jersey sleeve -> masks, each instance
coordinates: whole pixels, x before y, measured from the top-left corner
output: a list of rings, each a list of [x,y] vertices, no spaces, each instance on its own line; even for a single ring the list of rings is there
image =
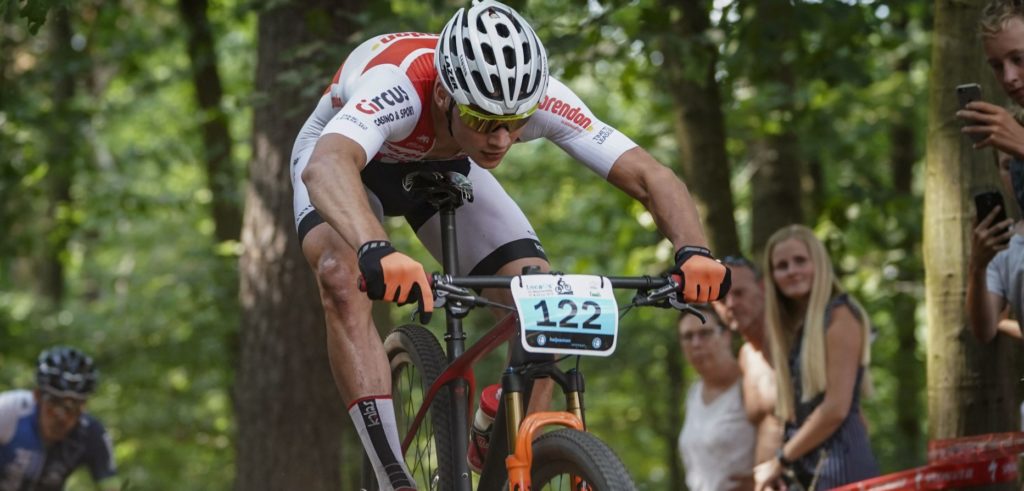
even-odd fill
[[[611,126],[602,122],[594,114],[572,90],[554,78],[550,78],[548,92],[540,104],[537,111],[524,129],[520,139],[526,141],[541,138],[549,139],[573,157],[601,176],[607,178],[613,164],[625,152],[637,146],[632,140]]]
[[[11,442],[16,432],[19,420],[25,416],[32,412],[34,406],[32,392],[25,390],[13,390],[0,393],[0,447],[4,446]]]
[[[100,421],[88,415],[89,419],[87,441],[86,464],[94,481],[99,482],[117,474],[113,448],[112,438]]]
[[[414,129],[422,110],[422,102],[408,77],[394,66],[382,65],[368,70],[355,83],[349,84],[344,88],[337,84],[331,87],[332,99],[342,101],[343,107],[325,126],[322,134],[335,133],[343,135],[357,142],[365,150],[367,162],[376,155],[385,141],[399,141],[407,137]]]

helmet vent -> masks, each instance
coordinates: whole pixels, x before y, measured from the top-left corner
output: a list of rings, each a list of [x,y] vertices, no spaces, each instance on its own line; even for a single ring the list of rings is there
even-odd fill
[[[496,26],[496,30],[499,36],[503,38],[508,38],[511,34],[506,24],[499,24]]]
[[[523,59],[523,64],[529,64],[531,60],[531,51],[528,44],[524,42],[522,45]]]
[[[485,63],[493,66],[496,62],[495,53],[489,43],[481,43],[480,47]]]
[[[459,87],[465,87],[468,85],[464,75],[463,70],[457,69],[455,72]],[[479,78],[479,74],[474,72],[473,74],[477,80]],[[482,80],[478,80],[478,82],[482,82]]]
[[[463,40],[463,49],[468,59],[475,62],[475,55],[470,42],[468,38]]]
[[[510,69],[514,68],[516,63],[515,51],[511,46],[506,46],[502,49],[506,67]]]
[[[530,89],[530,75],[526,74],[523,78],[522,88],[519,94],[519,99],[525,98],[529,95]]]
[[[495,89],[491,96],[495,98],[500,97],[503,91],[500,79],[496,74],[491,74],[490,78],[491,84]]]

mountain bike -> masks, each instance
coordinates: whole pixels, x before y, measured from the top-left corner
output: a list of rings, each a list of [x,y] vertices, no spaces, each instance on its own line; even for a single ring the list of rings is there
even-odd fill
[[[466,458],[475,391],[474,364],[497,347],[510,342],[509,362],[501,378],[501,402],[491,428],[490,445],[475,489],[521,491],[547,489],[606,491],[628,491],[636,488],[619,457],[597,436],[586,432],[583,374],[579,370],[579,356],[609,356],[615,348],[619,313],[612,289],[629,289],[635,292],[628,306],[657,306],[689,311],[703,318],[699,311],[678,300],[679,276],[606,277],[525,271],[521,276],[457,276],[454,210],[473,197],[469,179],[456,172],[418,172],[409,175],[403,184],[407,192],[436,208],[440,214],[443,273],[431,275],[436,307],[446,310],[445,350],[431,330],[415,323],[395,328],[384,340],[392,375],[392,395],[406,462],[420,489],[472,491],[473,481]],[[535,379],[551,378],[565,395],[565,410],[526,414],[525,408]],[[461,320],[474,308],[484,306],[512,311],[467,348]],[[485,288],[511,288],[517,307],[497,304],[476,293]],[[362,488],[373,491],[378,489],[372,467],[364,454]],[[575,356],[577,366],[564,371],[557,362]]]

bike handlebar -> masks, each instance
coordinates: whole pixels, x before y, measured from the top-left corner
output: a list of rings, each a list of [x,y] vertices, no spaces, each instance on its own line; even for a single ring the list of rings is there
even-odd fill
[[[605,277],[610,281],[612,288],[637,290],[630,304],[634,306],[654,306],[691,312],[704,322],[705,316],[695,308],[679,299],[679,288],[682,278],[677,274],[668,274],[663,276]],[[510,288],[514,276],[483,276],[457,277],[436,273],[430,278],[436,306],[446,305],[445,298],[474,307],[487,305],[499,306],[467,290],[468,289],[499,288]],[[535,273],[557,275],[560,273]]]

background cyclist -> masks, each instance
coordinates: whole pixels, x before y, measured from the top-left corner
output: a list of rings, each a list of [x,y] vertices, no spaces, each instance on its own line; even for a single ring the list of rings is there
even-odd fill
[[[92,359],[76,349],[67,347],[55,347],[42,352],[38,359],[37,374],[37,387],[33,390],[14,390],[0,393],[0,491],[18,491],[26,489],[38,491],[58,491],[63,489],[65,481],[71,473],[81,466],[87,467],[98,488],[106,491],[119,489],[111,438],[99,420],[84,411],[87,400],[95,388],[97,375]]]
[[[399,33],[372,37],[354,50],[339,69],[297,137],[291,158],[296,227],[305,257],[316,274],[326,317],[329,355],[334,378],[384,490],[415,488],[401,455],[392,402],[388,362],[370,313],[370,298],[403,303],[418,302],[425,317],[433,310],[432,297],[423,265],[392,247],[381,223],[384,216],[404,216],[426,248],[439,258],[439,219],[430,207],[406,197],[401,188],[403,176],[418,170],[451,170],[466,174],[473,184],[476,199],[457,211],[461,274],[518,274],[526,265],[548,270],[547,256],[526,217],[490,174],[515,142],[546,138],[623,191],[643,203],[676,250],[676,269],[685,277],[684,298],[702,303],[718,299],[729,287],[729,270],[711,256],[691,196],[675,174],[614,128],[600,121],[568,87],[548,75],[546,51],[531,27],[516,11],[498,2],[487,0],[458,11],[439,34]],[[356,287],[360,274],[365,279],[366,295]]]

